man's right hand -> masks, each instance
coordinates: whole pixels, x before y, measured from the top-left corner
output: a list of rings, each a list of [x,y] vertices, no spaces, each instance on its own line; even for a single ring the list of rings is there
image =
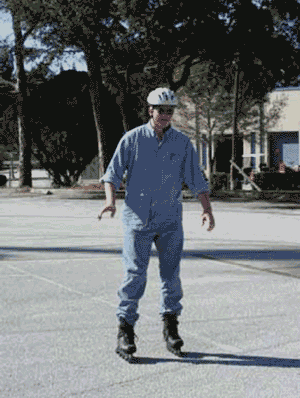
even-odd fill
[[[202,217],[202,228],[207,222],[208,224],[207,232],[208,230],[209,232],[213,230],[215,226],[215,221],[213,216],[211,212],[210,211],[208,212],[203,212]]]
[[[110,204],[109,205],[105,205],[100,211],[99,215],[98,216],[99,222],[101,219],[103,214],[107,212],[111,212],[111,218],[114,217],[114,216],[116,212],[116,207],[114,205]]]

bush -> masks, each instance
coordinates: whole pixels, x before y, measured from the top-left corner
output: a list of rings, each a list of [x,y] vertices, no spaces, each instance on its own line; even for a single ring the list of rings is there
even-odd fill
[[[97,136],[88,86],[89,82],[87,73],[83,72],[68,71],[62,73],[51,80],[39,86],[30,97],[30,124],[35,157],[43,168],[47,170],[53,179],[53,186],[57,187],[74,185],[87,165],[91,162],[98,152]]]
[[[225,173],[217,173],[212,176],[211,189],[213,191],[226,190],[228,186],[228,175]]]

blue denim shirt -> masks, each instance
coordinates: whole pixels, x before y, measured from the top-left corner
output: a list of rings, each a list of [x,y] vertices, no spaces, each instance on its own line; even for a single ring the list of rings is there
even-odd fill
[[[195,197],[200,193],[209,192],[208,183],[199,166],[197,154],[188,137],[171,127],[165,132],[163,139],[159,141],[149,121],[147,124],[138,127],[126,133],[120,141],[112,158],[104,176],[99,181],[104,182],[111,182],[118,191],[126,169],[127,176],[125,200],[123,208],[123,221],[138,229],[148,228],[150,224],[171,223],[181,218],[182,209],[181,198],[182,182],[186,183]]]

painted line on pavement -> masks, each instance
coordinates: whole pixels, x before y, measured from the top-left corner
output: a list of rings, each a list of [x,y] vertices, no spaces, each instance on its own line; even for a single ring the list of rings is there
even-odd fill
[[[239,263],[237,259],[237,261],[224,259],[224,260],[216,258],[217,261],[227,264],[232,265],[238,268],[243,268],[248,270],[261,272],[273,274],[277,275],[291,278],[300,279],[300,275],[294,275],[288,272],[288,268],[286,269],[287,271],[282,271],[277,269],[269,268],[263,268],[252,266],[253,265]],[[208,256],[204,256],[208,259],[212,260],[216,259],[212,256],[206,255]]]
[[[0,278],[4,278],[17,277],[21,277],[25,278],[30,276],[25,275],[15,274],[11,274],[9,275],[0,275]]]
[[[244,350],[234,346],[220,343],[213,340],[209,338],[207,338],[202,335],[200,337],[194,333],[192,333],[189,331],[185,331],[184,333],[196,338],[197,338],[201,341],[203,341],[207,344],[212,345],[220,349],[232,352],[233,353],[240,353],[244,351]]]
[[[32,263],[45,262],[71,262],[74,260],[89,261],[93,260],[94,261],[98,261],[103,259],[107,259],[114,260],[114,258],[110,255],[102,256],[96,259],[93,254],[89,257],[86,257],[86,255],[87,254],[83,254],[85,257],[81,257],[63,258],[43,259],[44,258],[32,259],[16,258],[8,260],[2,260],[1,262],[2,264],[6,262],[12,263],[13,262],[20,263],[18,262],[22,261],[22,263],[28,262]],[[120,257],[117,253],[116,257],[120,259]]]
[[[87,297],[93,300],[99,301],[108,305],[114,308],[117,307],[112,303],[99,297],[91,297],[85,293],[82,292],[68,287],[62,284],[47,278],[31,273],[27,271],[24,271],[21,269],[12,265],[8,264],[7,267],[15,270],[24,274],[24,276],[29,276],[40,280],[49,283],[73,293],[80,295],[84,297]]]

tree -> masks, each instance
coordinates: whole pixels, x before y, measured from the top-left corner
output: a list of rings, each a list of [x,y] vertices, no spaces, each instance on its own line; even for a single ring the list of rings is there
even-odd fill
[[[298,38],[298,21],[291,23],[290,10],[294,13],[295,9],[299,10],[299,3],[295,0],[280,6],[280,12],[278,8],[278,1],[245,2],[233,1],[228,16],[228,37],[230,41],[230,52],[233,58],[227,65],[231,70],[231,83],[235,88],[236,104],[234,118],[232,140],[232,160],[240,166],[242,162],[241,153],[236,153],[241,139],[238,129],[237,117],[239,98],[239,92],[238,88],[241,81],[240,73],[244,73],[244,80],[253,84],[249,87],[253,97],[262,99],[267,92],[274,88],[276,84],[292,84],[296,82],[299,74],[297,46]],[[234,184],[236,171],[233,167],[231,173],[231,187],[235,188]],[[289,30],[283,27],[289,26]]]
[[[108,133],[111,126],[103,126],[101,107],[101,99],[112,92],[122,113],[123,129],[128,129],[146,119],[145,100],[149,91],[158,85],[167,85],[176,90],[183,86],[189,74],[191,66],[196,62],[213,61],[218,65],[223,64],[225,78],[228,69],[235,68],[233,60],[244,73],[258,66],[260,81],[272,75],[268,83],[281,81],[288,82],[295,76],[298,66],[293,42],[289,40],[283,29],[278,29],[278,18],[284,19],[282,14],[274,12],[273,2],[264,2],[262,7],[257,7],[249,0],[242,2],[215,0],[199,3],[196,8],[193,1],[129,1],[88,0],[84,2],[77,0],[60,2],[53,0],[49,3],[43,0],[38,1],[46,9],[52,6],[47,29],[42,35],[46,42],[51,46],[61,50],[67,46],[74,46],[84,52],[90,78],[90,90],[98,136],[101,174],[106,167],[122,131],[119,126],[120,135],[111,139]],[[34,17],[36,9],[30,4],[26,6]],[[233,87],[233,82],[231,77],[227,82],[226,87]],[[294,32],[296,28],[292,27],[289,31]],[[260,43],[267,43],[266,48]]]
[[[191,2],[185,9],[182,1],[158,3],[117,1],[113,3],[106,1],[76,1],[60,3],[52,1],[50,5],[56,4],[56,13],[52,18],[47,34],[43,35],[44,41],[60,49],[69,46],[75,46],[84,52],[90,78],[90,90],[98,135],[100,166],[102,174],[108,163],[122,131],[119,127],[120,135],[112,142],[104,130],[100,108],[101,98],[110,92],[115,94],[116,101],[120,108],[123,119],[123,128],[126,130],[145,120],[145,99],[147,92],[159,84],[167,84],[171,82],[174,87],[179,87],[179,80],[184,81],[193,58],[189,55],[190,60],[186,59],[184,67],[184,72],[179,79],[173,79],[173,69],[183,57],[180,50],[190,48],[184,28],[193,30],[194,23],[186,21],[179,29],[174,26],[183,11],[188,17],[187,13],[192,11]],[[205,18],[209,21],[211,29],[215,26],[214,33],[220,30],[221,23],[217,16],[220,11],[220,2],[215,0],[210,3],[215,5],[216,11],[211,10],[210,16]],[[137,92],[133,92],[134,82],[136,76],[145,82],[144,89]],[[145,15],[141,17],[141,10],[145,11]],[[127,21],[127,27],[121,21]],[[192,54],[198,54],[196,49]],[[139,113],[140,107],[144,109]],[[47,2],[42,3],[47,7]],[[151,56],[148,55],[151,48]]]
[[[4,160],[9,160],[8,151],[17,150],[18,148],[18,138],[16,130],[14,127],[14,123],[7,123],[7,108],[9,111],[15,102],[15,85],[12,74],[13,66],[12,54],[7,43],[4,41],[2,46],[0,49],[0,144],[0,167],[2,168]]]
[[[41,166],[47,170],[52,177],[54,186],[58,187],[65,186],[71,186],[78,181],[81,173],[97,154],[97,143],[95,127],[89,93],[89,80],[86,72],[66,71],[35,88],[30,95],[30,106],[32,110],[29,114],[31,120],[30,127],[32,132],[33,144],[35,155]]]
[[[210,64],[194,67],[191,75],[187,82],[186,86],[180,90],[180,106],[177,114],[175,117],[175,125],[181,129],[191,137],[196,140],[196,147],[200,156],[200,139],[208,144],[208,174],[211,183],[213,169],[215,164],[218,147],[225,137],[224,133],[231,129],[233,125],[234,103],[236,99],[233,90],[231,93],[225,90],[226,83],[218,73],[216,68],[210,68]],[[262,98],[253,96],[253,91],[250,90],[251,84],[246,81],[242,78],[244,74],[240,73],[241,81],[239,85],[239,92],[236,112],[237,118],[237,128],[242,138],[250,141],[253,132],[260,131],[261,140],[269,127],[270,128],[276,123],[285,104],[283,99],[278,100],[270,104],[267,95]],[[262,106],[268,109],[262,113]]]
[[[118,13],[116,5],[107,0],[96,0],[83,2],[78,0],[72,1],[67,0],[62,3],[53,0],[52,4],[56,6],[56,11],[52,18],[47,32],[41,32],[40,37],[48,46],[57,48],[61,52],[68,46],[76,47],[84,52],[88,70],[89,78],[89,87],[94,118],[97,133],[98,145],[100,175],[103,175],[105,169],[108,164],[110,159],[107,154],[113,150],[107,150],[111,144],[108,133],[105,136],[102,121],[102,100],[107,91],[102,84],[101,68],[104,54],[99,42],[101,36],[109,36],[106,21],[114,15],[118,15]],[[103,44],[110,46],[110,37],[108,37],[108,41]],[[111,129],[113,126],[114,118],[110,124]],[[122,132],[120,128],[120,134],[116,141],[121,137]],[[47,7],[47,2],[43,1],[44,6]],[[113,146],[115,149],[115,141]],[[114,35],[114,29],[112,31]]]
[[[224,134],[225,131],[232,127],[234,113],[237,115],[236,120],[241,122],[241,115],[243,115],[244,124],[251,120],[253,115],[248,114],[255,100],[245,89],[240,98],[241,99],[247,96],[247,101],[239,101],[237,110],[233,113],[233,106],[235,103],[233,90],[229,91],[225,89],[226,85],[226,81],[222,76],[222,70],[219,74],[219,67],[211,63],[207,63],[199,66],[195,66],[185,86],[181,91],[184,96],[184,102],[180,113],[183,117],[187,111],[185,102],[192,101],[194,105],[194,113],[188,115],[193,117],[191,121],[196,128],[195,133],[198,154],[200,150],[199,146],[200,130],[202,131],[202,139],[207,143],[208,149],[208,175],[211,183],[213,167],[215,160],[215,156],[212,149],[217,146],[219,136]],[[240,86],[240,90],[245,87]]]
[[[289,42],[283,31],[276,31],[277,23],[273,16],[271,7],[258,9],[250,0],[246,3],[234,2],[233,8],[220,0],[203,4],[196,10],[191,2],[166,2],[153,2],[153,6],[140,2],[136,10],[128,9],[125,14],[129,21],[129,31],[119,33],[119,42],[112,41],[114,45],[109,48],[106,66],[108,71],[104,81],[109,83],[119,95],[119,102],[123,116],[124,129],[129,129],[138,124],[136,115],[140,115],[140,123],[145,114],[138,111],[145,102],[146,93],[157,85],[166,85],[175,90],[181,87],[189,76],[192,65],[196,62],[213,61],[217,65],[221,65],[220,59],[224,64],[223,75],[227,81],[224,87],[231,92],[234,85],[235,65],[239,67],[239,79],[244,78],[244,82],[240,87],[249,94],[241,96],[237,104],[242,109],[241,99],[262,98],[278,81],[289,82],[298,74],[298,67],[293,43]],[[221,13],[227,13],[228,23],[220,22]],[[198,42],[193,38],[205,36],[210,40]],[[111,65],[117,65],[124,73],[115,73],[116,68],[111,69]],[[175,72],[181,65],[182,69],[175,79]],[[237,130],[232,138],[239,139]],[[278,45],[280,54],[275,50]],[[257,21],[253,27],[253,20]]]
[[[66,71],[48,81],[41,81],[36,71],[32,71],[27,81],[34,79],[34,84],[29,84],[27,88],[29,94],[28,99],[27,125],[31,132],[34,155],[35,159],[39,161],[40,167],[46,169],[52,177],[54,186],[58,187],[65,186],[71,186],[76,183],[81,173],[97,154],[97,145],[96,134],[89,93],[89,80],[86,72]],[[4,112],[3,130],[6,134],[2,143],[9,144],[13,143],[13,136],[17,142],[17,128],[16,115],[17,111],[16,102],[12,103]]]
[[[10,12],[12,16],[14,36],[15,36],[14,52],[16,63],[16,88],[17,122],[18,126],[19,148],[19,170],[20,174],[19,181],[19,187],[32,186],[31,167],[31,136],[30,131],[27,127],[26,113],[28,109],[27,104],[27,86],[26,75],[24,67],[25,55],[25,42],[28,37],[34,33],[34,31],[42,27],[49,20],[49,6],[46,11],[40,1],[16,0],[1,0],[0,5],[1,12]],[[34,13],[30,13],[30,7],[35,9]]]
[[[10,42],[4,40],[0,49],[0,106],[0,140],[2,144],[1,149],[4,160],[10,158],[8,152],[14,152],[19,156],[18,116],[17,113],[16,88],[16,81],[13,72],[14,67],[13,62],[13,58],[14,48]],[[37,66],[37,68],[33,69],[29,72],[26,72],[26,96],[30,96],[33,90],[42,82],[48,81],[45,78],[48,71],[48,67],[51,62],[51,59],[47,59],[44,63]],[[32,60],[32,53],[36,53],[35,49],[25,48],[24,50],[25,58],[30,57]],[[35,119],[35,115],[27,116],[28,121]],[[31,110],[32,106],[29,106],[29,110]]]

